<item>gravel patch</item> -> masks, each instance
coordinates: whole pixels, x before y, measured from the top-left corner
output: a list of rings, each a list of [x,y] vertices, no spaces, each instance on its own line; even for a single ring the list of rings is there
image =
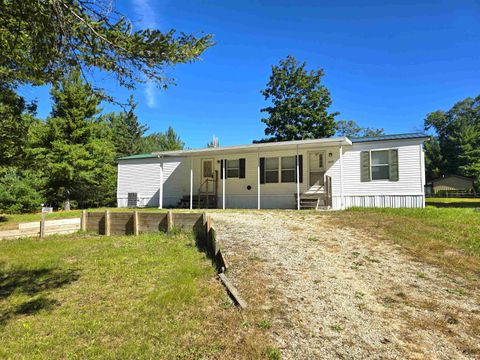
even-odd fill
[[[219,240],[230,264],[229,277],[247,300],[254,299],[259,303],[249,303],[250,307],[272,309],[272,336],[284,359],[365,359],[396,359],[465,359],[480,358],[480,290],[460,278],[455,278],[432,266],[415,260],[399,246],[387,241],[376,240],[358,231],[334,226],[330,220],[334,213],[323,215],[307,212],[252,211],[248,212],[216,212],[212,213]],[[262,275],[254,278],[261,283],[251,285],[251,261],[259,262],[256,268]],[[254,293],[259,287],[266,288],[275,296],[258,300]]]

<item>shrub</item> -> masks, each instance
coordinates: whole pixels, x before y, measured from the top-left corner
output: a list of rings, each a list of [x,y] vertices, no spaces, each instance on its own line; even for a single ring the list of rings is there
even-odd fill
[[[0,169],[0,212],[11,213],[32,212],[39,209],[45,200],[43,192],[41,189],[44,187],[44,181],[38,173],[31,170],[20,170],[13,167]]]

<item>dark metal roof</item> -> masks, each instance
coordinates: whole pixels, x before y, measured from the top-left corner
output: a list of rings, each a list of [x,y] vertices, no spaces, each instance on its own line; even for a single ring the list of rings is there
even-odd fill
[[[353,143],[364,142],[380,141],[391,140],[415,139],[419,138],[423,138],[428,139],[430,136],[424,133],[407,133],[401,134],[383,135],[370,137],[366,137],[350,138],[350,139]]]
[[[117,160],[124,160],[137,159],[152,158],[156,158],[159,156],[149,153],[151,154],[139,154],[128,156],[118,158]]]
[[[475,179],[470,177],[462,176],[464,175],[452,174],[448,174],[432,180],[427,184],[431,184],[444,179],[454,177],[466,180],[473,182],[475,182]]]

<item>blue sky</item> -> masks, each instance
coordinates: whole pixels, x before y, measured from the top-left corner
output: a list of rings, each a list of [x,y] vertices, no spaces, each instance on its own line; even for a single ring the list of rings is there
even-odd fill
[[[272,65],[290,54],[303,61],[311,68],[324,68],[326,75],[323,80],[330,91],[333,102],[331,110],[341,112],[337,119],[356,120],[361,126],[382,127],[388,133],[411,132],[422,128],[423,120],[427,113],[438,109],[449,109],[456,101],[480,94],[480,1],[368,1],[192,1],[116,0],[118,8],[132,19],[137,27],[157,27],[165,31],[173,28],[188,33],[213,33],[216,45],[203,53],[201,61],[169,69],[168,73],[175,78],[177,84],[166,91],[156,89],[152,84],[139,86],[133,93],[139,103],[137,113],[141,121],[150,127],[150,131],[163,131],[171,124],[190,148],[204,147],[214,134],[219,137],[221,145],[244,144],[264,136],[260,110],[266,104],[260,92],[268,80]],[[38,115],[44,119],[50,111],[48,88],[23,88],[21,93],[29,99],[37,98],[39,105]],[[126,99],[131,92],[120,88],[111,80],[97,79],[97,84],[105,87],[110,94],[122,100]],[[104,110],[112,110],[112,105],[105,104]]]

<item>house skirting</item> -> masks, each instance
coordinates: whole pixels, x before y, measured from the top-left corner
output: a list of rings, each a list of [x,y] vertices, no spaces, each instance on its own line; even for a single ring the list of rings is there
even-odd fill
[[[371,208],[425,208],[425,198],[423,194],[418,195],[345,195],[343,201],[343,206],[341,196],[332,196],[332,209],[345,209],[354,207]]]

